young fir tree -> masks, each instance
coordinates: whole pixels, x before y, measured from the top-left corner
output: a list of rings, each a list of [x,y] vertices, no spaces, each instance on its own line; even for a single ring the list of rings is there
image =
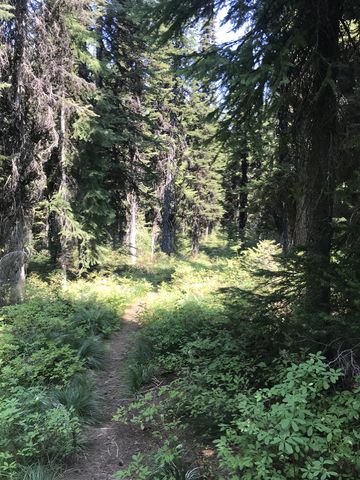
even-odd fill
[[[221,206],[222,200],[221,179],[223,156],[220,150],[220,145],[214,139],[216,127],[210,123],[209,118],[212,110],[209,98],[209,93],[200,91],[199,85],[193,82],[187,95],[186,116],[186,141],[187,145],[186,156],[187,161],[185,165],[183,187],[183,198],[181,207],[182,221],[188,228],[188,234],[191,240],[192,250],[195,254],[199,252],[200,240],[203,235],[207,235],[219,222],[223,214]]]
[[[148,114],[149,126],[148,134],[154,138],[153,144],[148,147],[146,156],[150,168],[156,174],[150,176],[150,189],[154,195],[153,201],[148,214],[152,225],[152,253],[155,251],[157,240],[159,240],[160,248],[164,253],[171,254],[175,249],[175,240],[180,191],[181,173],[181,167],[184,161],[184,154],[186,147],[185,116],[184,106],[185,100],[184,80],[179,73],[180,62],[179,57],[182,46],[169,43],[160,50],[154,50],[148,58],[150,74],[145,102],[145,108]]]
[[[222,201],[221,180],[223,157],[220,144],[215,140],[216,126],[209,120],[214,110],[216,93],[214,88],[206,78],[201,81],[196,81],[187,80],[186,110],[185,119],[186,124],[187,166],[184,172],[184,188],[183,215],[182,222],[187,225],[193,253],[199,253],[200,239],[205,233],[206,237],[220,220],[223,213],[221,206]],[[214,8],[210,5],[207,20],[205,21],[199,36],[199,46],[202,54],[207,55],[215,45],[215,27]]]
[[[219,146],[212,140],[215,130],[207,118],[212,109],[213,94],[202,85],[187,78],[183,69],[189,64],[186,56],[190,43],[194,41],[193,37],[181,37],[178,42],[170,43],[155,51],[149,58],[150,72],[148,91],[146,95],[150,126],[150,134],[154,136],[155,142],[148,150],[147,157],[155,175],[150,176],[150,189],[155,195],[147,217],[151,219],[152,227],[152,253],[158,238],[162,252],[169,254],[174,251],[176,234],[180,227],[190,238],[194,252],[198,251],[200,237],[214,226],[221,217],[220,161],[217,157]]]
[[[142,2],[131,3],[120,1],[107,4],[98,20],[97,31],[98,40],[97,55],[101,67],[96,79],[98,94],[94,99],[93,104],[96,115],[91,121],[89,136],[82,142],[78,164],[79,191],[78,198],[78,207],[84,222],[90,225],[97,242],[106,241],[110,236],[113,246],[117,248],[125,242],[128,246],[133,262],[136,262],[136,232],[137,214],[139,207],[139,192],[142,188],[144,172],[142,153],[144,141],[144,121],[141,102],[145,69],[143,58],[145,48],[140,27],[139,10]],[[93,186],[92,190],[88,188],[89,181]]]
[[[78,154],[78,142],[83,136],[89,121],[93,114],[90,101],[94,91],[94,74],[98,69],[98,63],[91,51],[95,46],[94,28],[99,11],[90,8],[87,0],[81,1],[70,0],[59,4],[49,2],[47,13],[47,29],[53,49],[51,69],[53,89],[55,93],[55,105],[57,124],[56,128],[58,141],[52,152],[47,172],[48,180],[47,195],[49,199],[49,247],[53,261],[59,261],[63,272],[64,281],[66,284],[67,270],[76,262],[82,264],[87,261],[92,237],[91,232],[80,220],[74,210],[74,202],[76,183],[73,173],[74,160]]]

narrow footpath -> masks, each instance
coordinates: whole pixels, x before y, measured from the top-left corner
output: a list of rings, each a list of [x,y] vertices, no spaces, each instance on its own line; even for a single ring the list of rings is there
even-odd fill
[[[134,304],[125,311],[121,329],[113,334],[108,344],[106,368],[97,374],[96,383],[98,391],[104,400],[104,410],[101,424],[94,427],[87,428],[84,432],[86,443],[84,453],[70,464],[59,480],[112,480],[114,473],[128,466],[133,455],[140,452],[147,452],[154,442],[149,433],[139,431],[139,429],[130,425],[122,425],[111,420],[120,406],[128,404],[130,400],[125,378],[126,359],[133,343],[132,338],[139,327],[137,320],[138,312],[145,305],[145,300],[143,299]]]

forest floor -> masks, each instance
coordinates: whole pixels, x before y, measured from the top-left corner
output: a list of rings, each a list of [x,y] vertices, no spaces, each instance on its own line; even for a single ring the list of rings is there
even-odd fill
[[[131,400],[126,382],[126,364],[133,342],[132,338],[139,328],[138,319],[138,314],[145,307],[147,298],[145,297],[127,308],[122,318],[122,328],[113,334],[108,344],[107,359],[105,369],[97,374],[96,383],[97,389],[103,400],[103,415],[101,421],[94,427],[88,427],[84,432],[85,441],[83,454],[76,457],[66,468],[59,480],[111,480],[116,472],[128,466],[133,456],[140,451],[148,451],[154,442],[150,434],[130,425],[125,425],[114,421],[113,417],[119,407],[127,405]],[[157,295],[151,292],[148,296]]]
[[[0,316],[0,432],[0,480],[169,480],[239,478],[239,468],[246,478],[328,478],[332,477],[360,479],[358,465],[360,417],[359,388],[346,388],[347,381],[312,345],[302,349],[297,340],[303,329],[303,317],[287,311],[289,300],[295,310],[301,305],[292,299],[298,281],[282,271],[278,259],[280,250],[274,242],[265,240],[238,256],[215,241],[195,257],[158,257],[155,262],[143,259],[131,268],[120,255],[110,255],[100,268],[84,278],[74,278],[65,290],[58,287],[61,279],[57,271],[47,276],[42,262],[27,282],[27,302],[5,308]],[[284,282],[289,279],[291,288],[282,300]],[[311,334],[318,335],[319,331],[309,326]],[[323,461],[319,461],[319,449],[324,452]],[[99,396],[103,398],[99,415]]]

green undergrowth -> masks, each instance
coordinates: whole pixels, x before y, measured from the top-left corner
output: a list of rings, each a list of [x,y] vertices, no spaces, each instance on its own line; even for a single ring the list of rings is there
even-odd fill
[[[106,348],[104,341],[112,332],[120,327],[120,319],[126,307],[151,289],[151,285],[144,277],[134,278],[112,274],[108,271],[90,275],[87,279],[70,281],[66,289],[62,288],[62,281],[58,274],[48,275],[42,277],[37,274],[30,275],[27,286],[26,303],[2,308],[0,314],[0,480],[52,480],[57,467],[68,457],[82,448],[82,429],[84,425],[94,424],[101,419],[101,400],[94,389],[94,372],[104,367]]]
[[[177,261],[170,282],[163,285],[142,316],[142,329],[135,347],[128,374],[129,386],[135,399],[128,407],[120,409],[115,417],[117,421],[131,424],[152,433],[162,447],[158,451],[135,456],[131,465],[118,473],[117,479],[166,480],[198,478],[219,480],[254,479],[273,480],[304,479],[354,479],[360,476],[358,453],[360,445],[360,411],[359,388],[355,378],[350,386],[345,380],[345,372],[318,350],[320,345],[310,346],[289,335],[299,323],[294,302],[293,312],[285,299],[279,302],[279,292],[283,295],[279,249],[274,243],[265,241],[239,255],[224,254],[219,257],[209,256],[204,253],[193,259]],[[290,299],[296,287],[295,283],[287,286]],[[207,253],[217,251],[215,245]]]
[[[0,309],[0,480],[52,480],[64,461],[82,448],[82,433],[85,425],[93,425],[101,419],[102,404],[94,388],[94,372],[103,368],[106,359],[104,341],[119,325],[119,320],[127,305],[155,290],[140,317],[142,327],[135,341],[127,370],[128,386],[135,399],[125,408],[118,409],[116,419],[152,433],[159,450],[135,455],[131,464],[116,475],[119,480],[179,480],[206,479],[221,480],[354,479],[360,477],[358,454],[360,443],[360,394],[356,359],[351,349],[335,351],[329,339],[340,335],[345,317],[341,309],[325,320],[329,329],[319,328],[320,322],[303,316],[300,293],[304,281],[295,271],[300,257],[284,261],[275,242],[264,241],[243,252],[232,251],[215,239],[196,257],[158,255],[154,261],[141,257],[137,266],[129,266],[121,254],[109,251],[103,263],[82,278],[70,280],[65,290],[59,276],[43,265],[29,276],[26,303]],[[356,339],[354,324],[350,329]]]

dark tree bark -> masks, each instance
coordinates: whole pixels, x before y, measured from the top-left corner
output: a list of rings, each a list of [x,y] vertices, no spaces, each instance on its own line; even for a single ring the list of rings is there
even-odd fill
[[[332,224],[334,193],[334,165],[337,159],[337,101],[335,89],[336,73],[336,65],[339,60],[338,55],[339,26],[342,10],[342,1],[336,0],[319,0],[311,3],[311,10],[307,4],[308,19],[312,21],[313,28],[312,39],[315,48],[313,70],[312,107],[310,113],[310,149],[305,168],[306,183],[305,192],[306,229],[307,264],[306,273],[306,309],[308,313],[330,312],[330,286],[329,273],[332,236]],[[310,19],[315,15],[315,20]],[[316,8],[314,13],[314,3]]]
[[[159,209],[155,208],[152,220],[151,242],[151,259],[153,259],[156,251],[156,247],[160,231],[161,213]]]
[[[279,230],[282,247],[285,254],[288,253],[290,241],[289,238],[289,187],[287,184],[287,172],[290,160],[290,155],[288,143],[288,104],[283,104],[280,108],[278,114],[278,124],[279,146],[279,165],[281,170],[282,182],[278,196],[279,196]],[[286,95],[285,87],[283,88],[281,94]]]
[[[247,186],[248,188],[248,170],[249,166],[248,161],[248,153],[246,148],[242,154],[241,163],[240,170],[241,168],[240,188],[239,201],[238,224],[238,233],[241,240],[244,238],[247,221],[248,214],[247,210],[248,200]]]
[[[225,225],[227,229],[229,238],[234,241],[242,240],[244,238],[248,215],[248,181],[249,163],[248,158],[249,152],[247,140],[243,137],[238,140],[239,145],[234,148],[234,152],[231,159],[226,167],[227,171],[224,184],[225,194],[225,211],[224,220],[226,221]]]
[[[61,248],[60,263],[63,275],[64,286],[67,287],[67,276],[70,260],[70,248],[71,248],[69,236],[70,228],[66,210],[66,206],[70,200],[69,181],[67,171],[66,159],[67,149],[67,141],[66,137],[67,129],[67,118],[65,104],[65,95],[63,91],[61,94],[61,99],[59,115],[59,140],[58,149],[61,178],[59,190],[59,195],[64,205],[59,213],[60,235],[60,242]]]
[[[169,255],[174,252],[174,245],[175,241],[174,236],[174,220],[173,203],[174,189],[173,162],[172,158],[168,157],[168,161],[164,191],[163,196],[162,221],[161,224],[161,251]]]
[[[192,226],[191,236],[192,250],[192,254],[196,255],[199,253],[200,249],[200,245],[201,229],[202,231],[201,226],[198,220],[195,220],[195,221]]]
[[[60,228],[58,220],[55,212],[50,212],[48,218],[48,248],[50,257],[51,265],[56,266],[61,253],[60,236]]]
[[[136,265],[137,261],[137,222],[138,200],[137,195],[134,190],[128,194],[129,213],[128,232],[128,239],[129,251],[132,265]]]
[[[0,260],[0,285],[4,290],[9,287],[9,295],[8,300],[12,303],[22,302],[24,294],[26,262],[27,258],[26,248],[30,235],[30,227],[31,207],[26,196],[27,171],[32,160],[32,150],[27,144],[26,125],[24,72],[25,66],[25,49],[27,29],[27,0],[17,0],[15,4],[14,50],[11,69],[11,85],[9,102],[11,109],[11,131],[7,143],[6,154],[13,156],[10,174],[3,192],[11,198],[6,212],[1,212],[1,223],[4,230],[2,234],[6,247],[5,254]]]

